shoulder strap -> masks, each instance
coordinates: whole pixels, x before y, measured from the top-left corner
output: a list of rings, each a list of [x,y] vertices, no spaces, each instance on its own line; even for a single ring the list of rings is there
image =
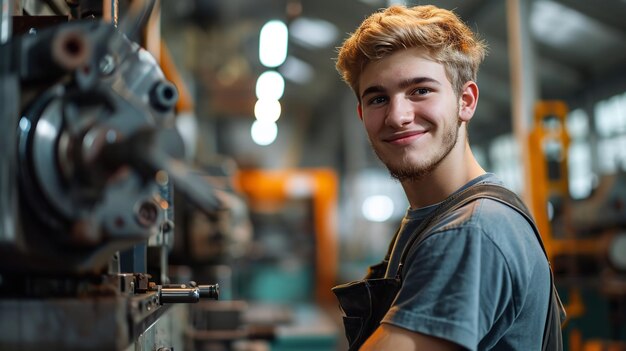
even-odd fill
[[[384,258],[384,262],[388,262],[390,259],[393,249],[401,228],[401,226],[399,226],[396,231],[391,240],[389,244],[387,252]]]
[[[565,311],[555,288],[553,275],[549,260],[541,237],[532,216],[522,201],[516,194],[504,187],[493,184],[479,184],[470,187],[448,198],[435,209],[433,214],[426,218],[417,229],[403,250],[398,270],[397,277],[401,279],[401,272],[408,253],[413,246],[418,244],[434,233],[429,230],[435,225],[446,215],[470,202],[480,198],[488,198],[504,204],[515,210],[523,216],[531,226],[548,262],[550,273],[550,294],[548,310],[542,343],[542,350],[563,350],[561,333],[560,329],[565,317]]]
[[[524,204],[515,193],[500,185],[483,183],[469,187],[451,196],[445,200],[425,219],[421,223],[409,240],[402,253],[400,260],[400,264],[397,275],[399,277],[406,258],[410,250],[413,246],[417,245],[431,235],[430,230],[444,217],[455,210],[479,198],[489,198],[500,202],[512,208],[521,214],[530,223],[543,251],[547,259],[547,254],[543,242],[530,213]]]

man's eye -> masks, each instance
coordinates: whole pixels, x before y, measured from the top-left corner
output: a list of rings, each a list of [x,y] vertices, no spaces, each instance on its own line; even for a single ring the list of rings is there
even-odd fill
[[[425,95],[429,93],[430,91],[430,89],[426,88],[418,88],[413,91],[413,95]]]
[[[377,96],[379,97],[375,97],[369,100],[369,104],[372,105],[380,104],[385,102],[386,100],[386,98],[381,96]]]

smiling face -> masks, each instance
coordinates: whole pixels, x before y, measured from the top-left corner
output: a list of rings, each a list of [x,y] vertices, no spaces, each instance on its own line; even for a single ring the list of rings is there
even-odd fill
[[[472,117],[461,113],[462,98],[458,97],[447,77],[443,65],[429,59],[424,50],[419,48],[412,48],[394,53],[380,60],[371,62],[365,68],[359,80],[360,92],[359,113],[367,132],[371,144],[376,154],[387,167],[392,176],[400,180],[419,180],[439,167],[455,149],[462,153],[465,140],[458,141],[459,131],[462,122]]]

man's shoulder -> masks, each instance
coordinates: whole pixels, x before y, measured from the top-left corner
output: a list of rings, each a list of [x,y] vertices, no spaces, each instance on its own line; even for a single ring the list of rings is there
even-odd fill
[[[521,213],[509,206],[499,201],[488,198],[478,198],[455,210],[450,212],[433,227],[433,232],[440,231],[444,231],[466,227],[471,227],[485,229],[504,226],[512,226],[527,231],[533,232],[532,226]]]
[[[513,266],[524,267],[528,262],[510,262],[514,261],[540,260],[544,255],[532,225],[521,213],[507,205],[496,200],[485,198],[479,198],[452,212],[440,221],[437,225],[433,227],[429,237],[439,236],[441,241],[458,241],[470,243],[481,243],[482,250],[491,250]],[[483,239],[463,240],[458,236],[475,236]]]
[[[528,221],[525,216],[513,208],[499,201],[487,198],[480,198],[454,211],[441,222],[435,230],[440,231],[458,230],[470,232],[478,232],[482,235],[487,236],[497,246],[502,246],[525,247],[530,245],[532,248],[541,249],[535,234],[532,223]]]

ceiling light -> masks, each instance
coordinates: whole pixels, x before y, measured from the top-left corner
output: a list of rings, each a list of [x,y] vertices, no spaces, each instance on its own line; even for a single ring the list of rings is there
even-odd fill
[[[255,118],[260,121],[276,122],[279,118],[281,113],[281,105],[278,100],[268,99],[259,99],[255,104],[254,110]]]
[[[262,73],[257,80],[256,87],[256,95],[258,99],[278,100],[282,97],[284,92],[285,84],[284,80],[281,74],[275,71],[267,71]]]
[[[277,136],[278,129],[277,124],[273,122],[265,121],[255,120],[251,127],[251,136],[254,142],[258,145],[264,146],[272,144],[275,140]]]
[[[259,48],[259,57],[262,64],[267,67],[276,67],[281,65],[285,60],[287,54],[288,38],[288,30],[286,25],[281,21],[277,20],[273,20],[266,23],[262,28],[260,33]]]
[[[338,38],[339,32],[336,26],[325,20],[300,17],[293,21],[290,25],[289,29],[291,37],[306,46],[317,48],[322,48],[331,46]]]

